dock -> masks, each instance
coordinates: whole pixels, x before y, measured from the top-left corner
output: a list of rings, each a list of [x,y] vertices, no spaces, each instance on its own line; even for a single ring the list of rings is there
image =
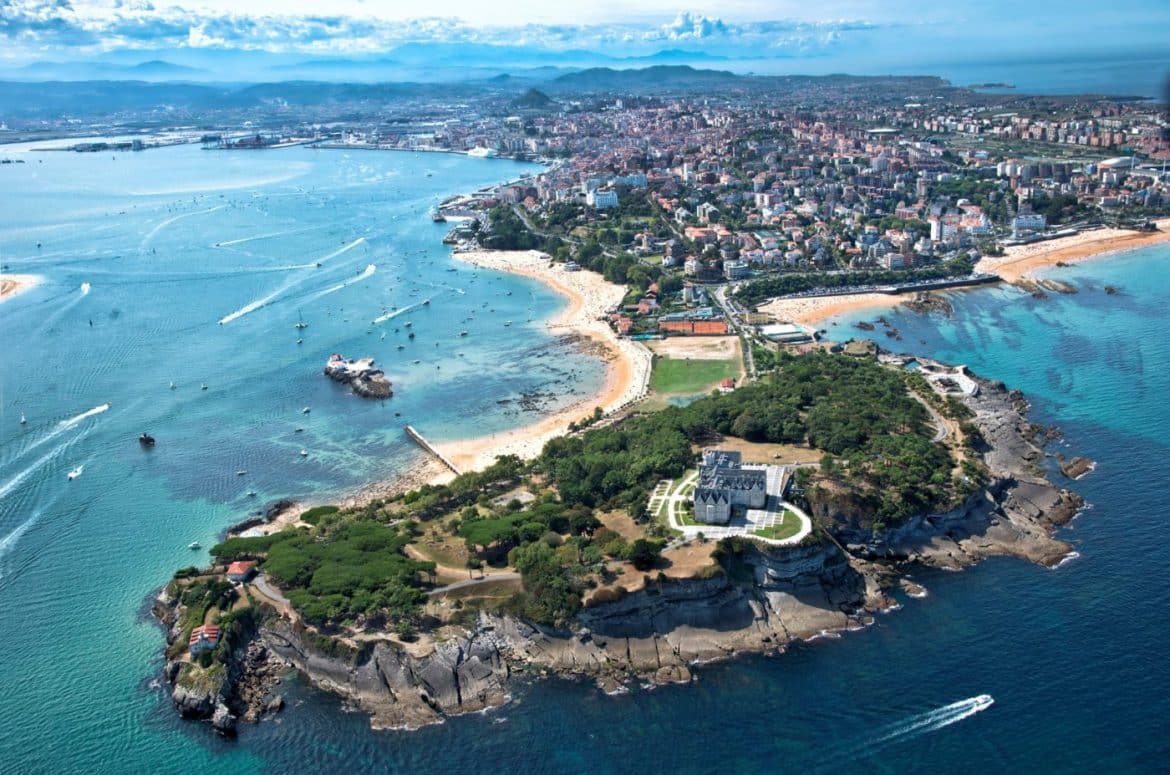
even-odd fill
[[[461,472],[458,469],[451,461],[435,448],[419,433],[414,429],[411,425],[407,424],[404,429],[407,435],[419,445],[423,449],[438,460],[455,474],[460,476]]]

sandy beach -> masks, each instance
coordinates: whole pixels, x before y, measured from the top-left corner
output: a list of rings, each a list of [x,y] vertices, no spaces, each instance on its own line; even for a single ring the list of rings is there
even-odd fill
[[[568,299],[569,305],[545,324],[552,334],[575,334],[587,337],[606,353],[607,377],[599,394],[577,402],[557,413],[528,426],[487,436],[434,445],[462,471],[480,469],[491,464],[497,456],[512,454],[528,460],[538,455],[547,441],[567,432],[569,424],[585,417],[597,406],[607,413],[623,407],[644,395],[648,388],[651,365],[651,352],[638,343],[619,338],[602,318],[622,301],[626,292],[624,287],[608,282],[599,274],[588,271],[567,272],[536,251],[472,251],[453,254],[456,258],[481,267],[523,275],[540,281]]]
[[[868,308],[888,308],[900,303],[904,297],[900,295],[877,293],[865,293],[805,298],[791,298],[777,299],[760,306],[760,311],[771,315],[780,321],[812,326],[816,326],[829,317]]]
[[[1156,222],[1159,232],[1141,232],[1108,228],[1085,232],[1068,237],[1025,245],[1008,247],[1002,257],[985,256],[977,265],[977,271],[995,273],[1008,282],[1016,282],[1027,277],[1038,270],[1064,263],[1072,263],[1135,249],[1170,240],[1170,219],[1163,219]]]
[[[6,301],[34,287],[41,282],[42,278],[37,275],[6,274],[0,277],[0,302]]]
[[[1040,270],[1062,263],[1073,263],[1170,241],[1170,218],[1156,221],[1159,232],[1139,232],[1117,229],[1100,229],[1058,239],[1007,248],[1003,256],[984,256],[977,265],[975,271],[997,274],[1006,282],[1015,283]],[[915,294],[864,293],[823,297],[778,299],[760,306],[760,311],[770,314],[780,321],[817,326],[829,317],[864,309],[893,307]]]

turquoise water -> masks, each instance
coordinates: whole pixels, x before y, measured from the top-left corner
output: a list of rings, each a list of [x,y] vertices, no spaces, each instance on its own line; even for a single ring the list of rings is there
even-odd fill
[[[24,165],[5,165],[0,190],[0,260],[12,271],[44,274],[43,285],[0,306],[0,683],[0,727],[11,731],[0,736],[0,771],[92,771],[118,761],[117,771],[172,771],[215,756],[181,726],[151,727],[159,698],[143,688],[158,670],[159,630],[139,614],[145,598],[175,569],[207,557],[186,547],[193,540],[209,547],[225,527],[277,497],[327,498],[402,472],[421,456],[401,428],[408,421],[433,440],[464,438],[531,423],[514,399],[535,393],[552,410],[595,390],[604,377],[602,365],[549,337],[541,322],[564,304],[560,298],[531,280],[473,268],[450,258],[427,211],[444,197],[540,169],[536,165],[431,154],[317,152],[302,148],[255,154],[214,153],[187,146],[135,154],[24,153]],[[385,403],[358,399],[320,374],[331,352],[376,357],[394,383],[395,396]],[[158,447],[144,451],[135,439],[144,430],[158,437]],[[241,745],[231,755],[258,763],[255,752]]]
[[[908,350],[961,363],[1029,392],[1036,420],[1065,428],[1064,450],[1097,459],[1098,470],[1074,485],[1092,506],[1063,533],[1081,555],[1054,571],[1002,558],[963,573],[923,572],[917,577],[931,592],[859,633],[794,647],[787,655],[699,667],[697,684],[607,697],[588,684],[553,680],[518,685],[512,706],[411,733],[377,732],[331,697],[291,683],[289,711],[228,741],[175,718],[157,678],[162,634],[141,612],[149,592],[192,556],[185,543],[212,537],[252,507],[249,487],[268,497],[344,489],[397,469],[414,453],[400,438],[404,420],[438,437],[522,422],[494,401],[571,377],[599,380],[600,370],[579,359],[539,356],[543,334],[511,328],[457,343],[448,334],[485,301],[516,321],[549,315],[557,300],[522,280],[450,268],[424,211],[440,196],[516,173],[508,163],[394,154],[325,155],[303,150],[227,158],[181,149],[113,159],[64,155],[33,165],[7,165],[0,249],[14,271],[42,268],[50,282],[1,308],[0,488],[48,457],[0,497],[0,772],[179,772],[205,767],[242,772],[467,772],[789,772],[1164,771],[1169,756],[1170,678],[1163,653],[1170,636],[1162,596],[1170,347],[1162,329],[1170,286],[1170,249],[1158,248],[1061,271],[1082,292],[1041,301],[1007,288],[953,294],[954,318],[887,312]],[[384,359],[400,392],[384,406],[352,399],[317,375],[321,361],[332,349]],[[407,312],[420,336],[400,357],[393,328],[367,326],[384,303],[405,306],[434,291],[431,309]],[[295,280],[275,301],[220,328],[215,321]],[[476,359],[473,366],[435,370],[425,348]],[[366,241],[312,271],[274,268],[314,261],[364,236]],[[378,265],[373,277],[312,300],[371,263]],[[112,408],[62,430],[59,422],[108,401]],[[133,440],[145,426],[159,437],[159,448],[145,454]],[[302,232],[218,248],[214,243],[303,228]],[[303,346],[294,345],[298,309],[309,324]],[[976,713],[971,700],[986,693],[995,703]],[[68,483],[64,474],[82,462],[84,475]],[[428,283],[463,288],[440,296]],[[850,336],[850,318],[829,331]],[[145,186],[167,180],[169,194]]]

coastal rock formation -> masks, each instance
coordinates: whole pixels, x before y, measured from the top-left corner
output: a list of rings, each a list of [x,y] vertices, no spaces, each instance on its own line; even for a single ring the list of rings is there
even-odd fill
[[[356,360],[346,359],[335,353],[330,358],[323,370],[324,374],[337,382],[349,385],[355,394],[367,398],[384,399],[392,396],[392,385],[382,370],[374,367],[374,358],[365,358]]]
[[[163,675],[171,686],[171,700],[180,716],[187,719],[208,721],[215,730],[225,736],[234,735],[238,719],[255,723],[263,713],[274,713],[283,708],[283,698],[272,693],[281,673],[288,669],[288,665],[270,653],[256,636],[252,627],[243,628],[236,648],[230,651],[225,662],[212,662],[209,667],[198,665],[186,658],[183,650],[175,652],[175,646],[183,632],[182,623],[186,609],[169,585],[157,595],[151,610],[167,631],[168,658]]]
[[[772,547],[737,538],[721,542],[714,556],[718,562],[689,579],[648,578],[641,590],[587,604],[578,612],[572,632],[539,627],[509,615],[480,612],[470,625],[444,627],[442,636],[407,647],[388,639],[336,640],[314,633],[275,614],[268,616],[231,657],[223,686],[198,689],[183,680],[185,666],[167,665],[177,709],[186,716],[218,720],[217,728],[228,729],[236,713],[249,722],[282,704],[271,695],[274,665],[292,665],[318,687],[340,695],[371,715],[375,726],[413,728],[459,714],[498,706],[508,701],[510,683],[521,674],[554,674],[591,679],[607,691],[619,691],[629,682],[689,682],[695,665],[740,654],[781,652],[788,644],[868,625],[876,612],[895,607],[895,594],[921,598],[927,591],[907,577],[920,566],[961,569],[993,555],[1012,555],[1051,567],[1070,555],[1071,546],[1053,537],[1053,529],[1071,519],[1084,503],[1075,493],[1054,485],[1044,477],[1042,442],[1048,437],[1028,421],[1025,397],[997,382],[972,377],[980,389],[962,396],[983,439],[982,456],[989,473],[988,483],[948,512],[923,515],[884,529],[860,514],[822,512],[815,516],[822,527],[798,546]],[[174,603],[164,592],[155,608],[175,638]],[[924,367],[943,366],[920,358]]]
[[[480,625],[464,636],[437,645],[430,655],[418,659],[387,640],[375,642],[356,654],[341,656],[322,653],[304,634],[282,619],[260,629],[260,636],[267,647],[301,671],[317,686],[348,698],[371,715],[377,727],[415,727],[440,720],[446,715],[479,710],[501,704],[507,700],[506,684],[510,671],[504,655],[510,646],[497,636],[494,627]]]

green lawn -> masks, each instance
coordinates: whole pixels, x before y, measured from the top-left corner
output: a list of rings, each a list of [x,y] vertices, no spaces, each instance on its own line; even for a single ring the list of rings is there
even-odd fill
[[[799,519],[792,511],[786,510],[780,523],[770,527],[764,528],[753,533],[755,535],[774,540],[781,540],[792,537],[799,532],[801,524]]]
[[[655,359],[651,379],[651,390],[663,394],[692,394],[705,392],[718,386],[723,379],[736,378],[741,370],[738,360],[683,360],[660,356]]]

